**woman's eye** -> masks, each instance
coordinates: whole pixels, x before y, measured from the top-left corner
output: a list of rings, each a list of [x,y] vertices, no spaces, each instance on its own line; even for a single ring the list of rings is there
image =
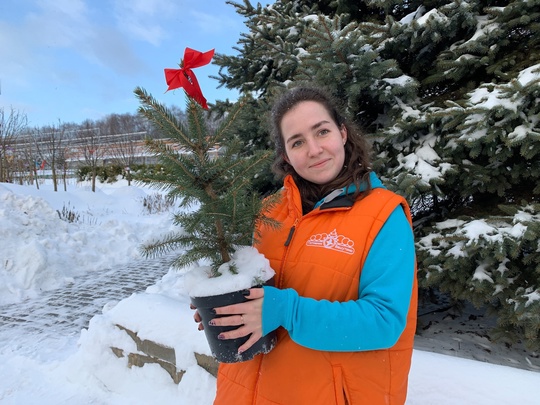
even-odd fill
[[[319,131],[319,135],[325,135],[329,133],[330,131],[327,129],[321,129],[323,130]]]
[[[293,141],[292,148],[294,148],[299,146],[303,143],[300,141],[295,141],[294,143]]]

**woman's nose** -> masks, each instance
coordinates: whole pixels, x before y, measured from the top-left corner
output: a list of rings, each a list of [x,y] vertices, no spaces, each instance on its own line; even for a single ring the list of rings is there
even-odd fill
[[[319,144],[319,143],[313,140],[309,141],[308,142],[308,155],[311,156],[316,156],[322,152],[322,148]]]

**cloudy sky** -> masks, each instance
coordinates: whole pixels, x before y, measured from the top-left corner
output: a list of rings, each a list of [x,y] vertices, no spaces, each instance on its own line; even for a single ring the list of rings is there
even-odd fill
[[[166,87],[163,68],[177,68],[186,46],[203,52],[215,48],[217,53],[233,54],[241,32],[245,32],[244,19],[224,0],[0,0],[0,109],[7,111],[12,108],[27,115],[30,126],[39,126],[61,122],[80,123],[86,119],[97,119],[112,113],[135,113],[139,104],[132,93],[136,86],[141,86],[164,104],[176,104],[184,109],[184,94],[182,89],[165,93]],[[237,94],[224,88],[217,89],[218,81],[209,77],[218,73],[217,65],[210,65],[194,70],[207,101],[235,99]]]

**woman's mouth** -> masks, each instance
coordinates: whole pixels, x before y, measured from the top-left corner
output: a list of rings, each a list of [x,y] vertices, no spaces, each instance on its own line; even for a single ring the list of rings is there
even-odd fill
[[[326,159],[317,162],[311,165],[310,164],[310,168],[314,168],[315,169],[323,167],[330,159]]]

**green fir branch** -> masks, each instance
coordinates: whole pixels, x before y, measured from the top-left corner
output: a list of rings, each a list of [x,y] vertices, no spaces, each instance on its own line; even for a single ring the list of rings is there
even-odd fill
[[[220,265],[229,261],[234,250],[239,246],[252,244],[255,222],[261,217],[262,200],[253,187],[255,177],[268,162],[271,155],[269,151],[259,152],[251,156],[243,156],[243,146],[235,132],[245,102],[241,101],[223,120],[216,131],[210,131],[201,107],[191,99],[187,98],[187,126],[179,123],[169,110],[138,87],[135,91],[142,104],[140,112],[160,129],[163,140],[147,140],[146,145],[163,167],[163,172],[147,173],[142,180],[153,186],[167,190],[170,196],[181,200],[181,207],[197,203],[197,209],[176,213],[173,219],[173,224],[182,227],[182,232],[168,235],[143,247],[145,254],[159,254],[179,248],[185,249],[174,261],[174,265],[184,267],[202,260],[209,261],[213,270],[212,275],[217,276]],[[217,149],[217,155],[211,155],[212,151]]]

